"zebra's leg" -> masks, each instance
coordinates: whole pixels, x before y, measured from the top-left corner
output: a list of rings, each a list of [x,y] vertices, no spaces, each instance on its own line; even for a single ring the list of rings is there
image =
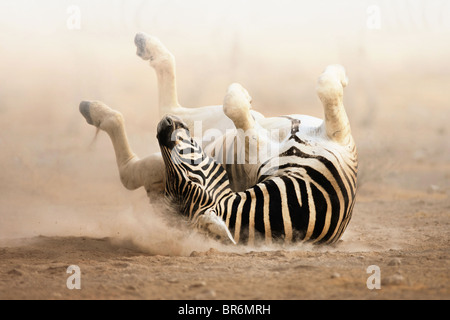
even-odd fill
[[[187,125],[192,132],[197,131],[194,126],[195,122],[201,122],[202,132],[197,132],[197,134],[205,132],[210,129],[217,129],[224,133],[226,129],[231,128],[232,124],[223,117],[223,113],[222,106],[210,106],[190,108],[183,107],[179,104],[177,95],[176,76],[175,58],[161,42],[158,38],[144,33],[138,33],[135,37],[135,42],[137,49],[137,55],[144,60],[149,60],[151,65],[156,71],[158,81],[159,97],[159,112],[161,117],[165,115],[175,115],[181,118]]]
[[[255,121],[250,113],[252,99],[247,90],[237,83],[232,83],[229,87],[223,103],[223,110],[227,117],[232,120],[236,128],[245,131],[243,132],[253,129],[255,126]]]
[[[231,188],[235,191],[243,191],[257,183],[257,168],[260,161],[259,155],[260,143],[261,143],[259,130],[263,130],[257,124],[250,112],[251,106],[251,98],[248,92],[239,84],[235,83],[230,85],[224,99],[223,106],[223,111],[227,117],[231,119],[237,129],[235,133],[229,133],[224,136],[223,151],[223,161],[226,165],[225,167],[230,180]]]
[[[96,101],[82,101],[79,107],[81,113],[89,124],[94,126],[101,130],[105,131],[110,137],[114,148],[121,181],[124,186],[131,191],[144,185],[148,194],[154,191],[163,191],[164,165],[161,154],[155,154],[140,160],[131,150],[126,134],[124,120],[121,113],[110,108],[102,102]]]
[[[175,58],[171,53],[161,42],[158,38],[141,32],[136,34],[135,39],[135,44],[137,48],[137,55],[144,60],[149,60],[151,65],[156,71],[158,81],[159,99],[159,108],[160,116],[167,114],[177,114],[177,109],[181,108],[178,102],[176,82],[176,75]]]
[[[330,139],[342,144],[348,143],[348,139],[351,139],[351,131],[349,122],[343,103],[343,89],[348,85],[348,80],[345,73],[345,69],[339,65],[332,65],[327,67],[318,80],[317,91],[319,97],[322,102],[324,108],[326,133]]]

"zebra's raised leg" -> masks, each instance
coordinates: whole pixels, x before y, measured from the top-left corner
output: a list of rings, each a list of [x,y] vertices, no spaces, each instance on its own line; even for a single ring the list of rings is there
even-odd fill
[[[135,44],[137,48],[136,54],[144,60],[149,60],[151,65],[156,71],[158,81],[159,99],[159,111],[161,117],[166,114],[177,114],[177,109],[181,107],[178,102],[176,80],[176,73],[175,58],[171,53],[161,42],[158,38],[141,32],[136,34],[135,39]]]
[[[164,191],[164,164],[160,153],[152,155],[143,159],[139,159],[132,151],[129,144],[125,130],[125,126],[123,117],[121,113],[110,108],[102,102],[96,101],[84,101],[80,103],[79,110],[89,124],[94,126],[107,133],[110,137],[114,148],[121,181],[124,186],[129,190],[133,190],[143,186],[145,187],[149,197],[153,191]]]
[[[229,87],[224,99],[223,106],[223,110],[227,117],[232,120],[236,128],[245,131],[252,130],[255,126],[255,121],[250,113],[252,99],[247,90],[237,83],[232,83]]]
[[[161,117],[165,115],[175,115],[183,119],[191,131],[195,133],[195,137],[200,141],[204,133],[211,129],[218,130],[223,134],[227,129],[232,127],[232,123],[223,116],[222,106],[216,106],[218,105],[199,107],[187,108],[183,107],[179,104],[177,94],[176,75],[175,58],[161,42],[158,38],[142,33],[138,33],[135,37],[135,42],[137,49],[137,55],[145,60],[149,60],[151,65],[155,70],[157,75],[159,94],[159,112]],[[195,125],[196,122],[201,125],[197,127],[202,129],[197,131]]]
[[[223,159],[227,173],[230,179],[231,188],[235,191],[243,191],[257,183],[257,170],[259,162],[260,136],[258,129],[262,130],[257,124],[250,112],[252,99],[248,92],[239,84],[235,83],[230,85],[224,99],[223,106],[223,111],[228,118],[232,120],[237,132],[232,132],[225,135]]]
[[[322,102],[324,108],[326,133],[330,139],[341,144],[347,144],[351,138],[351,132],[350,125],[343,103],[343,89],[348,85],[348,80],[345,73],[345,69],[339,65],[329,65],[318,79],[317,92],[319,97]]]

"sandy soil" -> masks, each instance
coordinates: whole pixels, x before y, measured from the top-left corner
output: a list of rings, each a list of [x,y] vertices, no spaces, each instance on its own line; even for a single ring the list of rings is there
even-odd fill
[[[289,247],[226,247],[191,233],[182,226],[176,227],[173,215],[164,216],[164,208],[149,205],[143,191],[130,192],[122,190],[115,171],[111,148],[106,136],[102,136],[96,149],[78,157],[75,161],[92,161],[88,178],[82,164],[67,163],[75,167],[65,178],[62,174],[38,176],[25,184],[26,195],[11,191],[10,197],[2,197],[2,209],[9,214],[2,216],[3,239],[0,248],[0,298],[9,299],[284,299],[449,299],[450,224],[450,163],[448,129],[438,110],[431,109],[426,121],[419,129],[423,137],[410,139],[410,123],[404,125],[388,120],[375,128],[360,147],[360,187],[352,221],[341,242],[331,247],[320,247],[301,244]],[[68,265],[78,265],[82,271],[81,290],[68,290],[66,285]],[[381,272],[381,289],[368,290],[366,283],[368,278],[367,267],[378,265]],[[52,188],[33,192],[35,184],[48,186],[44,176],[52,180]],[[106,162],[110,171],[101,172],[102,161]],[[116,199],[107,198],[108,193],[116,194]],[[98,150],[103,143],[106,150],[102,153]],[[355,136],[361,140],[356,127]],[[20,197],[20,204],[12,203]]]
[[[437,36],[395,33],[366,34],[366,40],[352,38],[335,47],[328,45],[324,51],[322,37],[310,42],[306,52],[275,33],[249,39],[244,37],[205,50],[176,44],[180,36],[160,29],[159,36],[165,39],[178,60],[180,100],[186,105],[220,104],[228,83],[239,81],[248,88],[254,100],[254,107],[267,115],[298,113],[323,116],[314,89],[316,78],[327,64],[338,62],[346,66],[350,81],[345,93],[345,102],[359,152],[359,188],[352,220],[342,240],[334,246],[322,247],[300,244],[284,247],[265,247],[225,246],[193,233],[161,205],[148,203],[144,190],[127,191],[120,184],[109,137],[102,133],[91,143],[96,131],[86,124],[78,111],[78,102],[85,99],[101,99],[124,114],[131,144],[138,155],[144,156],[157,150],[155,137],[157,100],[156,80],[151,69],[135,56],[132,41],[134,29],[115,34],[107,28],[96,33],[85,26],[78,34],[65,32],[42,45],[43,30],[37,37],[26,36],[27,44],[20,40],[26,35],[16,27],[0,36],[6,48],[1,53],[0,100],[0,299],[450,299],[450,130],[448,126],[450,75],[447,58],[450,51]],[[69,290],[66,285],[69,265],[78,265],[81,271],[81,290]],[[367,289],[368,267],[374,265],[380,268],[381,289]],[[274,41],[280,50],[265,50],[265,38]],[[215,37],[198,39],[199,43],[220,43]],[[32,60],[28,55],[30,47],[37,48]],[[283,44],[290,48],[289,54],[284,54]]]
[[[342,242],[332,247],[315,247],[300,245],[287,248],[249,248],[245,247],[231,248],[211,243],[211,249],[205,250],[205,244],[193,235],[172,241],[162,239],[162,243],[150,241],[139,242],[130,238],[55,237],[46,236],[3,242],[0,251],[0,298],[5,299],[446,299],[450,298],[449,281],[449,203],[446,194],[425,191],[421,192],[389,188],[387,192],[381,194],[369,189],[361,192],[352,223]],[[81,270],[81,290],[69,290],[66,286],[68,265],[78,265]],[[367,268],[372,265],[379,265],[381,273],[381,289],[368,290],[366,282],[371,273],[367,273]],[[151,251],[161,251],[164,246],[170,247],[170,255],[156,254]],[[182,246],[185,240],[190,241],[187,252]],[[198,246],[200,251],[190,250]]]

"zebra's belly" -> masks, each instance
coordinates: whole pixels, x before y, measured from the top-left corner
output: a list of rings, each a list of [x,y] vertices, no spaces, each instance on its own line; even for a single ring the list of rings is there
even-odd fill
[[[265,239],[266,242],[281,241],[287,243],[302,241],[307,241],[315,243],[334,243],[340,238],[350,219],[353,207],[355,194],[346,192],[347,190],[338,188],[316,171],[305,167],[302,173],[290,173],[270,179],[258,184],[249,190],[240,193],[230,205],[230,212],[236,212],[236,214],[231,214],[228,220],[228,225],[236,240],[242,243],[254,243],[260,239]]]

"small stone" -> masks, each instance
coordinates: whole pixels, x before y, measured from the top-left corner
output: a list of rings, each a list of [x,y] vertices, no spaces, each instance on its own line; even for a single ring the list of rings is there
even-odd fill
[[[202,287],[206,286],[206,282],[202,281],[195,283],[190,285],[189,288],[189,289],[193,289]]]
[[[442,190],[441,189],[438,185],[435,185],[433,184],[429,186],[428,191],[430,193],[438,193]]]
[[[211,289],[206,289],[195,296],[195,299],[198,300],[207,300],[211,299],[216,298],[217,295],[215,291]]]
[[[401,259],[399,258],[394,258],[388,262],[388,266],[397,266],[401,265]]]
[[[21,272],[16,269],[13,269],[7,272],[8,275],[17,276],[21,276],[23,275],[22,272]]]
[[[332,274],[331,277],[332,279],[339,278],[342,276],[338,273],[336,272]]]
[[[218,250],[214,248],[210,248],[206,253],[206,255],[215,255],[219,253],[219,250]]]
[[[393,285],[400,285],[405,283],[406,281],[404,277],[400,274],[397,273],[397,274],[392,275],[382,279],[382,285],[388,285],[386,286]]]
[[[172,279],[168,279],[167,282],[172,283],[178,283],[179,281],[179,280],[174,278]]]
[[[202,255],[200,252],[196,251],[192,251],[190,255],[190,257],[198,257]]]

